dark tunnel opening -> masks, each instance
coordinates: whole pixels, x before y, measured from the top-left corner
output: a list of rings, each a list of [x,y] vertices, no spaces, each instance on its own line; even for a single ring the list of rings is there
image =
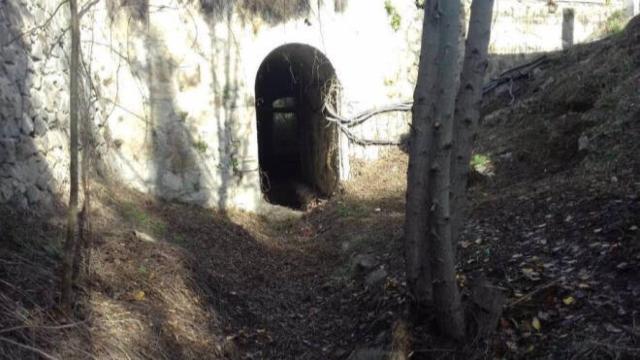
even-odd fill
[[[323,104],[328,101],[337,107],[337,81],[335,71],[328,59],[319,51],[313,47],[301,44],[287,44],[276,49],[267,56],[259,68],[256,81],[256,101],[259,159],[261,174],[261,184],[266,200],[274,204],[297,208],[303,208],[316,198],[330,196],[335,190],[339,180],[338,147],[338,135],[337,126],[327,120],[323,113]]]

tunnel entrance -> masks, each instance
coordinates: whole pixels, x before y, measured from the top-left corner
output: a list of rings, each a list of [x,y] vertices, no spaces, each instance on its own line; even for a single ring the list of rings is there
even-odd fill
[[[287,44],[272,51],[264,60],[259,69],[256,80],[256,107],[261,185],[266,198],[271,203],[296,208],[302,208],[315,198],[328,196],[334,192],[339,180],[338,133],[336,124],[329,122],[323,114],[323,105],[327,100],[337,106],[337,80],[334,68],[324,54],[313,47],[301,44]]]

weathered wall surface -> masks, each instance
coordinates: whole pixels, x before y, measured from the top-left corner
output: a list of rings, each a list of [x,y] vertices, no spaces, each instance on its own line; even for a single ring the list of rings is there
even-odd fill
[[[271,51],[286,43],[303,43],[320,50],[332,63],[342,88],[340,101],[342,113],[348,116],[372,107],[408,99],[412,96],[422,18],[413,1],[379,0],[324,1],[320,8],[315,1],[300,0],[292,11],[272,11],[268,2],[207,0],[81,0],[84,71],[83,118],[88,119],[95,137],[84,149],[95,148],[103,169],[121,180],[123,184],[170,199],[214,207],[237,207],[255,211],[261,204],[255,105],[254,85],[259,66]],[[46,205],[65,196],[68,176],[68,8],[53,0],[0,0],[0,202],[26,207]],[[555,12],[551,12],[546,1],[498,0],[492,48],[497,57],[514,53],[548,51],[560,48],[562,7],[573,6],[576,12],[576,41],[586,40],[623,2],[572,3],[559,1]],[[361,137],[371,139],[396,138],[407,131],[408,114],[392,114],[370,122],[355,131]],[[375,158],[378,149],[352,145],[343,136],[340,140],[341,177],[347,177],[349,157]]]
[[[618,15],[622,20],[630,15],[627,0],[597,0],[575,1],[508,0],[497,0],[495,4],[494,17],[494,24],[492,28],[492,39],[490,45],[490,54],[492,54],[492,61],[488,70],[489,76],[494,76],[512,66],[543,52],[562,50],[563,14],[568,10],[573,10],[574,14],[573,39],[575,44],[594,40],[615,29],[608,29],[615,24]]]

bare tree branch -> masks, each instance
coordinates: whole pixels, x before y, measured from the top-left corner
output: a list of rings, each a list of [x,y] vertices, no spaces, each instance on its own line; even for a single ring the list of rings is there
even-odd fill
[[[22,38],[23,36],[30,35],[48,26],[53,19],[62,7],[67,4],[69,0],[64,0],[59,3],[52,14],[46,19],[44,23],[33,27],[19,34],[1,46],[7,46]]]

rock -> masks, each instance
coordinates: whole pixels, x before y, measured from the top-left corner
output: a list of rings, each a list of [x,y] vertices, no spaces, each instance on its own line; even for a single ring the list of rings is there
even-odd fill
[[[0,163],[14,163],[16,160],[16,139],[2,139],[0,142]]]
[[[28,187],[25,194],[27,199],[30,204],[35,204],[37,203],[42,199],[42,195],[40,190],[38,190],[36,186],[32,186]]]
[[[10,182],[5,180],[0,179],[0,203],[8,202],[10,200],[13,193],[13,188]]]
[[[0,135],[2,135],[6,137],[12,137],[14,138],[19,136],[20,134],[20,129],[16,122],[9,118],[2,118],[0,115]],[[2,109],[0,106],[0,111],[2,111]]]
[[[51,178],[49,174],[41,174],[41,176],[37,179],[36,184],[37,187],[42,191],[51,191]]]
[[[360,254],[355,257],[353,261],[354,265],[356,271],[369,271],[376,267],[378,263],[374,256],[370,254]]]
[[[34,125],[33,121],[27,114],[23,114],[20,125],[21,130],[24,135],[30,136],[33,134],[34,130]]]
[[[386,270],[385,271],[383,267],[372,272],[368,275],[367,276],[365,280],[365,283],[367,287],[374,287],[379,285],[386,280],[388,274]]]
[[[44,59],[45,56],[44,47],[43,43],[39,41],[36,41],[32,47],[31,52],[31,57],[32,61],[36,62]]]
[[[585,135],[583,135],[579,137],[578,142],[578,151],[584,151],[588,150],[589,146],[589,138]]]
[[[170,192],[176,193],[180,192],[183,188],[183,184],[182,179],[178,176],[171,172],[166,172],[162,177],[162,185],[164,189]]]
[[[23,139],[17,143],[16,150],[16,155],[17,159],[21,161],[26,160],[33,156],[37,154],[38,150],[35,145],[31,139]]]
[[[357,349],[352,352],[346,360],[383,360],[387,359],[388,352],[380,348],[360,348],[362,349]]]
[[[135,238],[144,242],[155,243],[158,241],[151,236],[143,232],[133,230],[133,234]]]
[[[8,201],[20,210],[27,210],[29,206],[28,202],[26,197],[21,194],[14,194],[12,198]]]
[[[193,204],[202,205],[206,205],[210,197],[208,191],[202,190],[201,191],[195,192],[190,193],[183,197],[183,200],[188,203]]]
[[[33,123],[34,135],[39,137],[44,135],[46,133],[47,129],[47,124],[45,120],[40,114],[36,115],[33,121]]]
[[[471,305],[469,309],[473,314],[472,319],[475,319],[475,324],[476,335],[487,339],[495,330],[502,315],[503,309],[506,299],[503,289],[493,285],[481,274],[474,274],[472,279],[471,294]]]

